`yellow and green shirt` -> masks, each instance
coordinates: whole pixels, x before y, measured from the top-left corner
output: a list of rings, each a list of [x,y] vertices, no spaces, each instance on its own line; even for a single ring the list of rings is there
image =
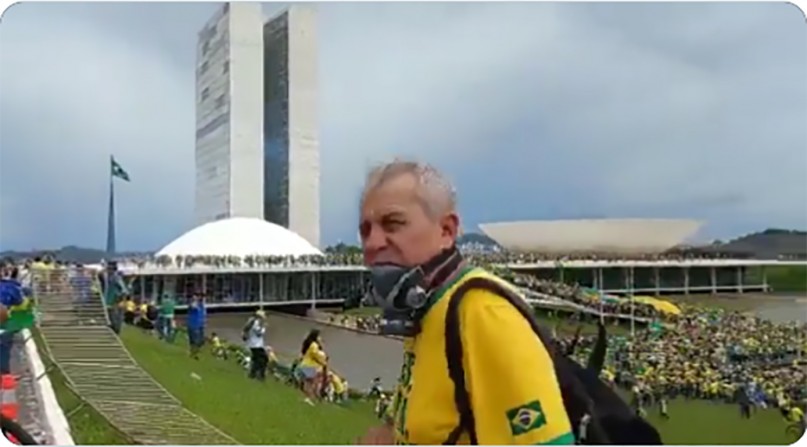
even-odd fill
[[[469,290],[459,308],[466,385],[475,419],[475,428],[479,444],[520,445],[542,444],[551,445],[574,444],[574,438],[549,353],[524,317],[505,299],[485,290]],[[395,397],[389,413],[395,428],[397,444],[443,444],[459,421],[453,392],[454,386],[449,376],[445,347],[445,323],[448,303],[453,292],[470,278],[482,276],[501,281],[483,270],[469,268],[435,294],[430,308],[421,322],[421,333],[404,341],[404,361]],[[468,434],[464,433],[459,440],[460,445],[469,443]]]

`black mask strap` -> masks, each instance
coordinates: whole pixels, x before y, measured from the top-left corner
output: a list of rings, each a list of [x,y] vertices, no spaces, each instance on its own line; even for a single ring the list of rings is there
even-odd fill
[[[464,261],[462,255],[454,244],[449,248],[444,250],[432,259],[421,266],[421,268],[427,278],[428,282],[424,288],[430,293],[444,284],[460,267]]]

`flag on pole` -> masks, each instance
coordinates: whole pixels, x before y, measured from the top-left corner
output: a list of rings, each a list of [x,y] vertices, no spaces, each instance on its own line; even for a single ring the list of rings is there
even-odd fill
[[[120,164],[115,161],[114,156],[111,159],[111,176],[116,177],[128,182],[131,180],[127,172],[122,168]]]

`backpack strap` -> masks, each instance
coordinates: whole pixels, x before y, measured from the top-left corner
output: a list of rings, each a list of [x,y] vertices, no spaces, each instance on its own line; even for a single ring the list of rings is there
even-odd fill
[[[443,445],[456,445],[463,431],[468,433],[471,445],[478,445],[478,440],[475,428],[475,420],[472,409],[470,398],[465,381],[465,373],[463,365],[463,351],[460,326],[460,316],[459,307],[464,297],[471,289],[480,289],[489,290],[510,302],[532,324],[531,314],[527,303],[514,293],[495,280],[487,277],[476,276],[469,279],[460,285],[451,295],[447,311],[445,327],[445,347],[449,376],[454,384],[454,396],[459,416],[459,424],[451,431]],[[533,325],[533,330],[537,330],[537,326]],[[541,337],[542,342],[546,344],[545,339]],[[546,349],[550,349],[548,344]]]
[[[460,422],[449,434],[443,445],[456,445],[463,431],[468,432],[471,445],[478,444],[475,422],[469,393],[466,386],[463,362],[463,351],[460,326],[460,316],[459,307],[464,296],[472,289],[487,290],[509,302],[527,321],[544,346],[554,365],[556,375],[562,394],[572,393],[582,398],[579,394],[581,389],[579,384],[569,382],[574,380],[568,372],[559,370],[563,365],[560,347],[546,330],[539,325],[533,315],[531,307],[517,293],[498,281],[488,277],[477,276],[469,279],[460,285],[450,297],[447,311],[445,327],[445,347],[449,376],[454,384],[454,396]],[[572,421],[572,426],[575,430],[576,421]],[[569,414],[570,419],[574,416]]]

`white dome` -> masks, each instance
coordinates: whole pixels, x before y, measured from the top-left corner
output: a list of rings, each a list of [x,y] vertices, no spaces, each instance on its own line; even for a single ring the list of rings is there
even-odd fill
[[[235,217],[206,223],[183,234],[157,252],[156,256],[202,256],[206,255],[221,256],[236,256],[243,257],[251,255],[265,256],[310,255],[319,255],[323,253],[296,233],[273,223],[257,218]]]
[[[529,251],[553,253],[589,252],[593,251],[619,253],[658,253],[674,247],[693,235],[702,225],[700,221],[680,219],[591,219],[581,220],[528,221],[480,224],[481,230],[505,249],[515,251]]]

